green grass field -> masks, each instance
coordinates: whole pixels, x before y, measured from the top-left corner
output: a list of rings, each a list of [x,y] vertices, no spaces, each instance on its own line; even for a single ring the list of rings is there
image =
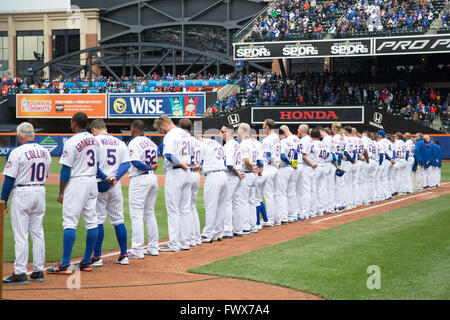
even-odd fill
[[[190,271],[194,272],[261,281],[312,293],[330,299],[450,299],[450,277],[448,271],[450,264],[450,237],[448,237],[448,226],[450,222],[449,195],[441,197],[360,220],[262,249],[216,262]],[[44,228],[46,243],[46,262],[54,262],[62,258],[62,206],[56,200],[59,187],[47,185],[47,209],[44,221]],[[164,188],[160,188],[155,208],[159,231],[159,239],[168,238],[167,217],[164,201]],[[14,243],[9,214],[5,218],[4,258],[11,263],[14,259]],[[365,272],[370,265],[379,266],[381,273],[381,289],[369,290],[366,285],[367,278],[371,275]],[[84,253],[86,231],[81,217],[77,230],[77,237],[73,251],[72,257],[81,257]],[[106,221],[103,251],[119,250],[113,227]],[[131,225],[128,206],[128,188],[123,186],[125,222],[129,236],[128,245],[131,244]],[[203,190],[200,189],[197,205],[202,229],[204,225],[204,215]],[[442,170],[442,181],[450,181],[450,163],[444,163]],[[51,168],[52,172],[58,173],[60,169],[58,159],[54,157]],[[4,157],[0,157],[0,170],[5,167]],[[161,167],[157,173],[165,173]],[[30,249],[30,262],[32,258]]]
[[[47,192],[46,197],[46,213],[44,217],[44,230],[46,245],[46,261],[49,262],[59,261],[62,257],[63,232],[62,221],[62,205],[56,201],[59,186],[51,186],[49,185],[45,187]],[[164,188],[159,188],[155,210],[156,217],[159,231],[159,238],[164,239],[168,238],[167,214],[164,202]],[[5,215],[4,254],[4,261],[10,262],[14,262],[14,242],[10,215]],[[83,219],[81,216],[77,229],[76,241],[73,250],[72,257],[80,257],[84,255],[86,232]],[[108,220],[104,226],[105,235],[104,240],[103,251],[119,250],[114,229]],[[125,224],[127,228],[128,238],[128,245],[131,246],[131,222],[129,214],[128,199],[128,187],[123,187]],[[203,189],[201,188],[198,195],[197,204],[201,227],[204,227],[204,218]],[[31,250],[29,260],[32,261]],[[31,248],[31,239],[29,239],[30,247]]]
[[[440,197],[345,224],[293,240],[215,262],[189,271],[198,273],[245,279],[278,285],[315,294],[328,299],[353,299],[357,300],[380,299],[450,299],[450,240],[448,227],[450,223],[450,194]],[[367,280],[373,274],[366,272],[368,267],[373,265],[378,266],[380,271],[380,289],[368,289]]]

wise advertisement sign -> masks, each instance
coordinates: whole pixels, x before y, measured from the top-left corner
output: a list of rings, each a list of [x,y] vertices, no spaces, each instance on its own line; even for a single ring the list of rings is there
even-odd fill
[[[83,112],[90,118],[107,118],[106,102],[107,98],[106,94],[16,94],[16,118],[70,118],[75,114],[79,112]]]
[[[205,93],[184,93],[180,94],[170,93],[147,93],[142,94],[110,94],[108,104],[108,118],[157,118],[164,114],[170,117],[193,118],[203,117],[205,109],[206,99]]]

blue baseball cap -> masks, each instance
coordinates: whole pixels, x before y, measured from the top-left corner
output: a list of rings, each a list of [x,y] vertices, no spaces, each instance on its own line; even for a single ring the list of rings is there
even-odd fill
[[[385,137],[385,131],[384,130],[380,130],[376,133],[378,133],[378,135],[380,135],[384,137]]]

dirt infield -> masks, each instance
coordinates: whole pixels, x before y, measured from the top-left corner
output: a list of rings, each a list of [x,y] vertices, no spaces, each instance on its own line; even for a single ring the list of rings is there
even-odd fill
[[[88,300],[92,299],[153,300],[290,300],[322,299],[320,297],[290,289],[257,282],[187,273],[186,270],[218,260],[289,240],[362,218],[450,193],[450,183],[444,183],[441,187],[423,191],[417,194],[400,196],[390,200],[327,216],[319,217],[305,221],[265,229],[257,233],[242,237],[206,244],[177,253],[162,252],[158,257],[148,256],[142,260],[132,260],[129,266],[115,265],[116,252],[104,253],[104,266],[89,273],[85,272],[81,273],[81,289],[75,290],[66,289],[67,276],[45,274],[46,279],[45,283],[31,283],[27,286],[9,286],[4,288],[3,296],[7,299],[23,299],[28,300],[39,299],[60,300],[65,299]],[[13,273],[13,263],[4,263],[4,276]]]

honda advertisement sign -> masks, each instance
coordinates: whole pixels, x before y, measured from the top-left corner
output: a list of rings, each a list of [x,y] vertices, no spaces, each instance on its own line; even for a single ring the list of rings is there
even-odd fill
[[[345,124],[353,124],[364,123],[364,106],[345,106],[339,107],[317,106],[308,107],[256,107],[252,108],[252,124],[262,124],[266,118],[273,119],[278,124],[293,124],[297,123],[314,124],[330,124],[336,121]]]
[[[385,55],[408,54],[440,53],[450,52],[450,34],[438,34],[440,35],[428,36],[408,36],[389,38],[375,38],[375,50],[374,55]]]
[[[366,56],[372,54],[372,42],[369,37],[368,39],[318,40],[278,42],[244,43],[237,43],[233,44],[234,50],[234,60],[240,60],[270,59],[293,58],[307,58],[328,57],[359,56]]]

